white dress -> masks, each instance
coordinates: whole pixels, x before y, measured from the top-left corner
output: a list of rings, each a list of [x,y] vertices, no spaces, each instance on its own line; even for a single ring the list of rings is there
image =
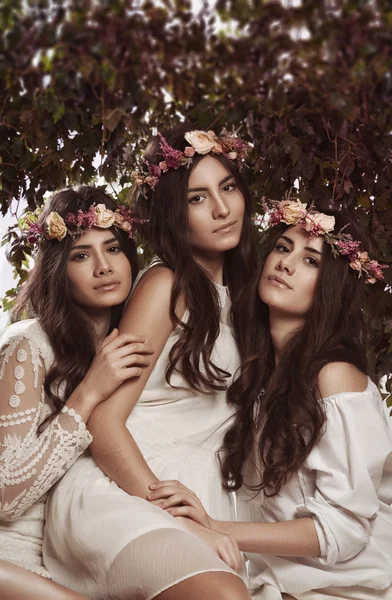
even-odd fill
[[[92,439],[80,417],[74,410],[65,408],[46,428],[41,435],[37,435],[37,427],[54,408],[45,396],[43,386],[45,375],[53,362],[53,353],[46,335],[37,320],[25,320],[7,327],[0,335],[0,380],[1,384],[0,415],[0,559],[7,560],[45,577],[50,577],[42,561],[42,549],[44,525],[44,509],[47,492],[84,451]]]
[[[98,467],[90,454],[86,453],[55,488],[48,505],[44,550],[45,562],[54,580],[94,599],[109,598],[128,590],[130,597],[148,600],[172,585],[195,574],[208,571],[231,571],[212,550],[183,528],[177,520],[161,509],[140,498],[128,495]],[[196,492],[210,514],[225,520],[234,520],[233,495],[223,491],[216,452],[221,446],[224,434],[232,421],[234,408],[228,405],[225,391],[203,394],[192,391],[180,373],[173,374],[172,381],[177,390],[167,384],[165,374],[170,350],[178,339],[181,330],[177,327],[171,333],[138,401],[126,423],[150,468],[160,480],[177,479]],[[225,287],[217,286],[222,307],[220,333],[213,351],[212,361],[231,374],[228,385],[239,366],[239,357],[230,319],[230,301]],[[114,589],[117,580],[114,571],[124,581],[121,590]],[[124,579],[122,569],[126,571],[130,581]]]
[[[306,517],[313,517],[321,549],[321,558],[290,558],[267,555],[248,554],[250,575],[253,590],[259,588],[254,597],[261,600],[281,599],[281,592],[286,592],[301,600],[326,600],[334,598],[357,600],[392,600],[392,440],[377,387],[369,379],[366,392],[341,393],[324,399],[327,418],[326,430],[319,443],[311,452],[297,476],[284,485],[278,496],[266,497],[261,493],[257,495],[244,487],[239,493],[238,510],[240,521],[263,522],[274,522]],[[257,483],[256,471],[248,467],[244,480],[249,484]]]

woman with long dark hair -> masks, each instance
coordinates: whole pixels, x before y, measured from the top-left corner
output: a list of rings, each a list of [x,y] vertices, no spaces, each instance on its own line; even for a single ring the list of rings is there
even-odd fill
[[[161,505],[173,515],[187,516],[221,531],[233,534],[250,561],[250,574],[253,588],[260,587],[255,597],[274,600],[288,594],[299,600],[353,599],[388,599],[392,592],[392,442],[378,389],[369,378],[366,360],[364,297],[365,284],[383,278],[381,266],[369,258],[365,237],[349,216],[335,212],[321,213],[297,201],[287,199],[269,211],[272,232],[258,284],[258,298],[246,308],[256,337],[249,340],[248,360],[230,392],[238,407],[235,423],[226,435],[222,466],[228,488],[238,490],[239,520],[251,522],[219,523],[208,516],[196,498],[177,483],[159,483],[150,497],[155,500],[172,496]]]
[[[137,378],[148,363],[147,353],[153,351],[139,335],[119,334],[116,328],[134,276],[139,272],[135,244],[128,236],[133,224],[131,214],[124,209],[118,209],[112,199],[99,188],[82,187],[58,192],[46,205],[37,222],[31,222],[27,241],[38,244],[35,264],[16,301],[14,317],[29,317],[6,328],[0,335],[0,428],[0,579],[2,599],[32,600],[50,597],[56,600],[75,600],[82,597],[52,582],[42,559],[45,502],[47,493],[91,443],[92,437],[85,424],[96,406],[107,399],[122,382],[130,378]]]
[[[93,458],[82,459],[64,478],[52,496],[48,513],[46,561],[55,579],[94,598],[102,598],[108,586],[121,598],[128,584],[133,584],[129,598],[172,600],[179,598],[233,599],[249,597],[244,584],[231,570],[241,568],[240,555],[235,540],[184,519],[174,519],[159,507],[146,501],[150,484],[173,475],[195,490],[217,518],[234,518],[232,494],[223,489],[216,453],[232,420],[234,408],[227,403],[227,391],[239,366],[244,343],[242,318],[236,307],[247,294],[257,263],[253,226],[251,196],[240,169],[247,145],[234,134],[193,131],[188,127],[182,126],[152,138],[140,166],[133,173],[136,186],[135,213],[144,223],[146,237],[156,255],[156,260],[140,275],[121,322],[119,331],[134,331],[144,336],[156,349],[151,365],[137,384],[125,384],[110,398],[110,410],[96,410],[88,423],[95,439],[91,447]],[[140,502],[136,510],[129,504],[130,494]],[[75,560],[86,567],[75,577]]]

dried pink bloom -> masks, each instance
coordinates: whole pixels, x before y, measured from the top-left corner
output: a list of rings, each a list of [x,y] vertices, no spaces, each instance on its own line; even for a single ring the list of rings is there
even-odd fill
[[[184,151],[184,154],[185,156],[190,158],[194,156],[195,152],[195,149],[191,146],[187,146]]]
[[[361,245],[359,241],[355,241],[351,239],[346,241],[340,240],[339,240],[335,243],[339,250],[339,253],[343,255],[355,255],[359,252],[360,248]]]
[[[77,210],[76,218],[73,223],[71,223],[72,219],[72,215],[71,213],[67,215],[66,220],[68,224],[72,224],[83,229],[89,229],[97,225],[97,217],[95,209],[95,205],[94,204],[89,207],[88,211],[84,212],[81,210]],[[67,219],[70,218],[70,221]]]
[[[26,225],[28,226],[27,233],[28,234],[34,234],[41,235],[43,232],[42,226],[39,224],[30,220],[31,219],[26,219]]]
[[[184,154],[180,151],[173,148],[169,145],[164,137],[161,133],[157,133],[160,138],[160,147],[163,154],[165,160],[169,167],[176,169],[181,165],[181,159]]]
[[[148,176],[144,179],[144,183],[145,183],[151,187],[153,189],[155,189],[155,187],[157,184],[159,180],[160,179],[156,176],[150,176],[152,175]]]
[[[157,177],[159,178],[161,174],[161,170],[159,166],[154,164],[147,161],[145,161],[148,167],[149,174],[153,177]]]
[[[77,224],[77,218],[76,214],[70,213],[68,213],[65,218],[65,221],[67,224],[76,226]]]

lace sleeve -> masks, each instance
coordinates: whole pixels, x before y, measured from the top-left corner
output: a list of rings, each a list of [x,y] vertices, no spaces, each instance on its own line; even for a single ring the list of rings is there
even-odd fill
[[[42,352],[34,337],[25,333],[10,340],[0,351],[0,520],[15,520],[30,506],[40,499],[69,468],[93,440],[81,418],[74,410],[64,407],[62,412],[38,435],[37,427],[52,410],[45,400],[43,385],[45,370]]]

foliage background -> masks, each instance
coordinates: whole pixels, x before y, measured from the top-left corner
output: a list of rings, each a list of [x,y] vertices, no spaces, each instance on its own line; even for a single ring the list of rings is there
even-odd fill
[[[302,201],[313,201],[321,208],[329,205],[354,207],[359,220],[376,239],[378,258],[389,264],[392,260],[392,12],[389,1],[358,1],[304,0],[300,7],[283,7],[280,3],[257,0],[218,0],[195,13],[189,0],[134,1],[130,0],[2,0],[0,7],[0,205],[4,215],[10,207],[16,216],[20,199],[25,199],[32,210],[43,202],[44,194],[71,184],[93,182],[99,175],[116,188],[122,201],[127,201],[131,185],[130,173],[135,151],[143,147],[153,127],[164,128],[186,118],[201,128],[234,128],[254,143],[249,172],[257,200],[263,195],[278,199],[294,184]],[[372,370],[379,378],[387,374],[387,388],[392,391],[392,268],[385,271],[387,286],[378,283],[370,289],[367,313],[372,336],[370,358]],[[14,243],[10,254],[20,282],[26,278],[26,249]],[[15,288],[7,293],[2,305],[7,310],[15,294]],[[5,236],[8,242],[16,241],[16,226]]]

